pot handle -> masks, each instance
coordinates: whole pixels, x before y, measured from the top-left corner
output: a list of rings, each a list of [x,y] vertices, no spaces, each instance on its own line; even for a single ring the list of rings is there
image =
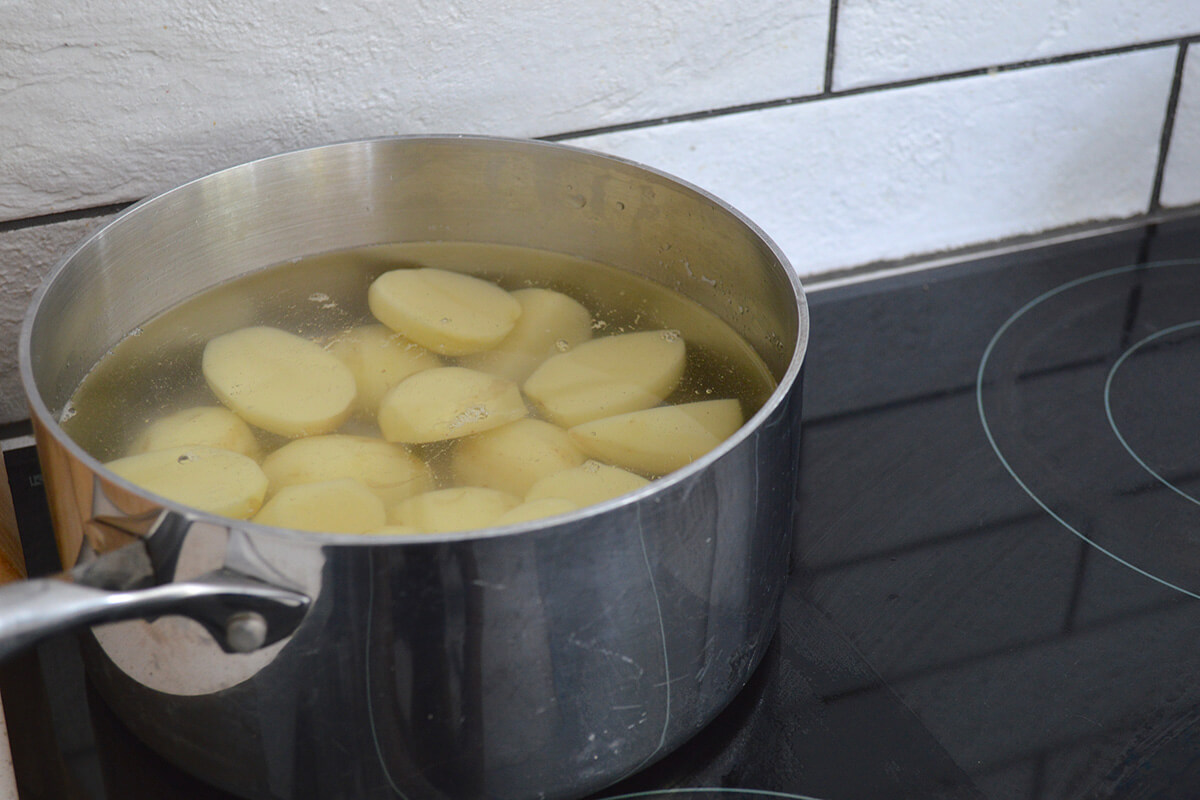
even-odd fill
[[[74,582],[70,573],[0,586],[0,661],[8,658],[51,635],[80,626],[138,618],[151,618],[167,614],[180,614],[201,623],[226,652],[248,652],[273,643],[290,634],[300,622],[309,604],[309,597],[222,568],[188,581],[115,591]]]

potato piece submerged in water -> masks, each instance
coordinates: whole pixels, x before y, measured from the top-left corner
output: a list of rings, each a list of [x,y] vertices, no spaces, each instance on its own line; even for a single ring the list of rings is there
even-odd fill
[[[367,437],[339,434],[329,434],[296,440],[285,445],[267,456],[262,463],[262,468],[270,481],[269,492],[273,495],[287,486],[348,478],[359,481],[373,492],[387,505],[433,488],[432,474],[424,462],[398,445]]]
[[[572,350],[552,357],[542,364],[524,383],[524,391],[537,408],[551,421],[569,427],[597,419],[649,408],[659,404],[674,390],[683,375],[686,359],[685,344],[677,332],[658,330],[615,335],[584,342]]]
[[[451,458],[451,467],[456,483],[493,488],[523,497],[534,483],[547,475],[582,464],[585,457],[565,430],[548,422],[527,418],[460,440],[456,445]]]
[[[538,288],[516,290],[510,294],[521,306],[522,312],[511,332],[491,350],[463,357],[461,365],[522,382],[543,362],[550,357],[568,350],[592,337],[592,320],[589,310],[571,297],[556,291]]]
[[[231,451],[199,445],[167,448],[125,457],[107,463],[106,467],[118,475],[147,490],[183,504],[211,513],[238,519],[248,519],[261,507],[269,481],[257,463],[245,455]]]
[[[441,367],[416,373],[400,383],[386,395],[381,405],[378,422],[385,439],[392,442],[423,443],[449,440],[496,428],[526,416],[528,412],[517,385],[503,378],[460,367]]]
[[[226,408],[219,406],[202,406],[182,410],[168,415],[153,422],[136,438],[130,449],[130,454],[135,454],[188,445],[202,445],[235,452],[256,460],[261,456],[261,447],[250,427],[238,416]]]
[[[327,350],[344,363],[354,375],[358,392],[355,406],[361,412],[372,415],[377,413],[384,395],[403,379],[419,371],[441,366],[441,359],[423,347],[380,324],[358,326],[333,338]]]
[[[253,518],[253,522],[278,527],[326,533],[365,533],[379,529],[386,523],[385,505],[371,490],[356,480],[346,478],[335,480],[294,485],[283,488],[271,498]]]
[[[560,498],[570,501],[580,508],[620,496],[650,484],[647,479],[620,468],[590,460],[579,466],[540,479],[525,496],[526,503],[547,498]]]
[[[739,402],[733,398],[658,407],[588,422],[571,428],[568,433],[582,451],[592,458],[643,474],[662,475],[683,467],[714,448],[741,426],[743,419]]]
[[[387,524],[377,529],[366,532],[372,535],[401,535],[405,536],[420,535],[422,531],[412,526],[396,524]]]
[[[569,500],[556,497],[548,497],[522,503],[503,514],[495,521],[495,525],[499,526],[526,522],[566,513],[576,510],[578,506]]]
[[[492,283],[469,275],[433,268],[411,268],[386,272],[374,281],[368,291],[368,305],[373,315],[390,329],[435,352],[446,355],[463,355],[491,348],[508,335],[521,313],[521,305],[508,292]]]
[[[208,384],[222,403],[252,425],[289,438],[331,432],[349,416],[357,391],[354,376],[344,364],[315,343],[278,329],[267,327],[250,327],[219,336],[207,342],[202,359],[202,372]]]
[[[429,492],[406,499],[388,509],[388,522],[412,527],[422,531],[435,532],[463,531],[493,526],[501,515],[517,506],[521,502],[517,497],[497,490],[480,487],[455,487]]]

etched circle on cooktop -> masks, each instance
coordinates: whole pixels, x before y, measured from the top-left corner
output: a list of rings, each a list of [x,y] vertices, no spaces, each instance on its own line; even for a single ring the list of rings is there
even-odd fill
[[[726,787],[695,787],[691,788],[677,788],[653,790],[615,795],[603,799],[608,800],[649,800],[653,798],[663,798],[667,800],[769,800],[773,799],[794,800],[820,800],[811,796],[768,790],[743,789]]]
[[[978,411],[986,436],[1007,472],[1053,520],[1110,558],[1172,589],[1200,599],[1200,259],[1127,266],[1086,276],[1051,289],[1018,309],[996,332],[981,358],[975,386]]]
[[[1121,354],[1110,370],[1105,386],[1104,403],[1110,426],[1122,445],[1144,470],[1169,489],[1190,502],[1200,504],[1200,487],[1197,483],[1194,454],[1200,441],[1200,428],[1200,368],[1194,343],[1200,335],[1200,319],[1168,327],[1146,337]]]

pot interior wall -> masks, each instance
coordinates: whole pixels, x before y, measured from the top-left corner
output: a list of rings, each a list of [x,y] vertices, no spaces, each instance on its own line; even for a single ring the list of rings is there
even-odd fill
[[[266,158],[198,179],[130,209],[79,247],[58,268],[32,309],[24,343],[38,397],[55,419],[93,364],[136,326],[197,293],[244,274],[306,256],[364,246],[400,242],[461,241],[534,247],[621,267],[675,289],[724,319],[757,351],[778,380],[787,370],[806,322],[797,306],[788,265],[745,220],[715,199],[638,165],[554,144],[484,138],[404,137],[331,145]]]

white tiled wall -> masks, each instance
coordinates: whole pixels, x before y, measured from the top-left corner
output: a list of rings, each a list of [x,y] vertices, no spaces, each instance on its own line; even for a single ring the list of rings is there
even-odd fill
[[[0,220],[138,198],[220,167],[277,151],[345,139],[401,133],[452,132],[539,136],[821,91],[829,15],[828,0],[751,0],[747,2],[610,0],[602,3],[549,3],[538,0],[510,0],[293,3],[167,0],[66,4],[0,1],[0,205]]]
[[[75,220],[24,227],[0,232],[0,331],[4,344],[0,349],[0,422],[24,419],[28,415],[18,373],[16,350],[19,327],[29,299],[44,273],[56,262],[58,256],[112,215],[106,215],[93,219]]]
[[[327,0],[313,4],[132,0],[122,3],[48,4],[14,0],[0,5],[0,338],[0,422],[25,416],[14,367],[16,328],[32,287],[69,245],[123,204],[226,165],[282,150],[351,138],[404,133],[459,132],[550,137],[641,160],[691,180],[739,206],[778,240],[804,275],[1173,207],[1200,204],[1200,55],[1192,51],[1182,71],[1178,59],[1200,30],[1197,0],[793,0],[613,0],[607,3],[544,3],[533,0]],[[1171,133],[1169,154],[1160,153],[1165,130]]]
[[[974,2],[959,0],[838,0],[837,57],[832,88],[841,89],[880,84],[1106,49],[1185,36],[1200,32],[1200,8],[1194,0],[1018,0]]]
[[[717,193],[757,221],[804,274],[1034,232],[1087,219],[1120,218],[1144,212],[1153,186],[1161,127],[1176,61],[1175,48],[1162,47],[1062,64],[911,86],[880,93],[853,94],[744,114],[720,116],[670,126],[617,132],[580,139],[579,144],[653,164]],[[1142,117],[1153,124],[1125,125],[1126,117]],[[1091,136],[1093,129],[1105,129],[1105,136]]]
[[[1161,202],[1166,206],[1187,206],[1200,203],[1200,46],[1194,46],[1188,50],[1183,76],[1182,85],[1171,133],[1171,141],[1166,162],[1161,193]]]

